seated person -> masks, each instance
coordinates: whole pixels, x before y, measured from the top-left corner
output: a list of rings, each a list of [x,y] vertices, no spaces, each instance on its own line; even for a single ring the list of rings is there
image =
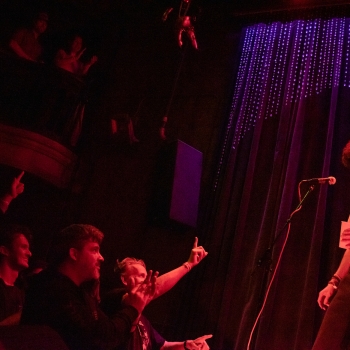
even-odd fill
[[[10,47],[18,56],[32,61],[39,62],[43,51],[42,46],[39,42],[39,36],[45,32],[47,28],[48,17],[47,13],[39,13],[39,14],[34,21],[31,28],[23,28],[17,31],[12,37],[9,44]]]
[[[68,43],[67,47],[64,49],[59,49],[56,55],[55,60],[55,65],[72,73],[78,75],[85,75],[93,64],[98,60],[97,56],[93,56],[86,64],[80,60],[82,56],[86,49],[87,48],[83,48],[83,43],[82,39],[79,35],[75,35]]]
[[[19,323],[21,312],[24,302],[24,292],[15,285],[19,272],[28,267],[29,258],[32,255],[29,248],[30,232],[28,228],[17,225],[3,225],[0,230],[0,325],[14,325]]]
[[[134,131],[134,126],[132,120],[129,115],[130,114],[124,113],[117,113],[112,116],[112,117],[110,121],[111,123],[111,128],[112,136],[116,136],[118,137],[124,135],[122,134],[127,134],[129,143],[131,144],[139,142],[139,141],[136,137]]]
[[[100,279],[100,266],[104,259],[100,253],[100,245],[104,234],[92,225],[73,224],[62,230],[53,240],[50,255],[49,267],[32,277],[27,292],[21,320],[21,324],[34,325],[47,325],[57,331],[70,349],[83,350],[113,349],[124,342],[129,335],[133,324],[146,305],[152,298],[155,291],[155,286],[158,273],[148,272],[144,282],[140,287],[128,294],[123,308],[109,317],[103,313],[89,291],[85,291],[85,284],[91,281]]]
[[[211,338],[212,335],[203,336],[194,340],[189,340],[178,342],[169,342],[159,335],[144,315],[140,315],[135,321],[133,325],[132,334],[131,338],[119,348],[122,349],[135,350],[170,349],[174,350],[181,349],[209,349],[205,339]],[[120,275],[121,280],[126,289],[116,289],[107,294],[102,300],[101,307],[107,314],[112,313],[119,309],[124,303],[124,299],[136,288],[143,282],[147,275],[146,266],[143,261],[133,258],[126,258],[122,261],[117,263],[116,270]],[[198,239],[196,238],[189,259],[180,267],[160,276],[157,281],[156,290],[153,299],[158,297],[172,288],[178,281],[204,258],[208,254],[203,247],[197,247]]]

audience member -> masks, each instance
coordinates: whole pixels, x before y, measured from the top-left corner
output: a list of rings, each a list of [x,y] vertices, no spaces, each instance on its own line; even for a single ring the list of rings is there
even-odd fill
[[[148,272],[143,284],[133,291],[129,293],[121,310],[114,313],[109,317],[101,311],[95,299],[84,289],[84,285],[90,281],[99,279],[100,273],[100,266],[104,259],[100,253],[100,244],[103,238],[103,233],[91,225],[74,224],[64,229],[53,239],[48,268],[33,277],[27,292],[21,320],[21,324],[36,325],[48,325],[59,333],[70,349],[78,350],[101,349],[112,349],[125,342],[130,333],[132,325],[154,295],[157,277],[158,273]]]
[[[137,350],[152,349],[170,349],[174,350],[181,349],[209,349],[205,339],[211,338],[212,335],[203,336],[194,340],[189,340],[178,342],[171,342],[167,341],[153,328],[151,324],[144,315],[141,315],[134,321],[131,338],[119,349]],[[101,307],[107,314],[111,314],[120,308],[124,303],[125,298],[144,281],[147,275],[146,266],[143,260],[128,257],[120,262],[117,261],[116,271],[119,272],[121,280],[126,289],[116,289],[107,294],[101,303]],[[157,281],[156,290],[153,299],[158,297],[170,290],[177,282],[204,258],[208,254],[201,245],[198,248],[198,238],[196,237],[189,259],[180,267],[160,276]]]
[[[97,62],[98,59],[97,56],[93,56],[87,63],[81,62],[81,57],[87,48],[83,48],[83,40],[79,35],[75,35],[68,43],[67,47],[63,49],[63,48],[59,49],[56,55],[55,60],[55,64],[59,67],[77,75],[85,75],[93,64]]]
[[[19,324],[20,317],[24,301],[24,292],[15,285],[19,272],[27,268],[31,254],[29,247],[30,235],[29,229],[25,227],[17,225],[7,225],[0,228],[0,317],[1,325],[10,325]]]
[[[134,131],[134,126],[132,120],[129,115],[130,114],[124,113],[117,113],[112,116],[111,120],[111,131],[113,136],[121,137],[123,134],[127,136],[130,144],[137,143],[140,141],[136,138]]]
[[[24,174],[23,170],[18,176],[14,178],[9,189],[5,194],[0,197],[0,216],[6,212],[9,206],[13,199],[14,199],[20,194],[24,191],[24,185],[21,181],[22,178]]]
[[[39,41],[39,36],[45,32],[47,28],[48,18],[48,14],[43,12],[38,14],[31,27],[32,28],[23,28],[17,31],[12,37],[9,44],[10,48],[20,57],[36,62],[40,61],[41,56],[43,51],[42,46]]]
[[[0,325],[11,325],[18,324],[22,307],[24,302],[24,292],[15,283],[20,272],[28,267],[28,260],[31,255],[29,248],[29,243],[30,233],[28,228],[22,226],[5,224],[4,215],[13,199],[24,191],[24,184],[20,181],[25,172],[23,170],[19,175],[13,179],[11,185],[0,198],[0,288]]]

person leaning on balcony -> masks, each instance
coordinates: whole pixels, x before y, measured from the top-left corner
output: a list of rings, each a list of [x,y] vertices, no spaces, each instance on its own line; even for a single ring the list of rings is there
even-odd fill
[[[83,39],[78,35],[74,35],[72,39],[68,41],[67,47],[59,49],[56,55],[55,60],[55,65],[58,67],[77,75],[85,75],[93,64],[97,62],[98,59],[96,55],[92,56],[88,62],[82,62],[81,58],[87,48],[83,48]]]
[[[32,24],[31,28],[22,28],[15,32],[10,41],[9,45],[12,50],[20,57],[32,61],[39,62],[42,54],[43,48],[39,41],[39,36],[46,31],[48,23],[48,17],[47,13],[40,12]]]

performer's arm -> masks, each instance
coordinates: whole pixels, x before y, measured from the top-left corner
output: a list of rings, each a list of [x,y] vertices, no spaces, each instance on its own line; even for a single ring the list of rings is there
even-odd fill
[[[321,309],[326,310],[335,294],[337,290],[339,282],[344,278],[349,271],[350,265],[350,251],[348,248],[344,253],[343,257],[337,270],[327,285],[319,294],[317,301]]]

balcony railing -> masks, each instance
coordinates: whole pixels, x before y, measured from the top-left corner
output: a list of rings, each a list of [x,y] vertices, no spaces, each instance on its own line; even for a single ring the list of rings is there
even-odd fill
[[[3,50],[0,54],[0,123],[33,131],[48,137],[70,148],[76,144],[79,131],[79,124],[86,95],[86,85],[84,81],[70,73],[51,65],[32,62],[19,58],[14,55]]]
[[[69,187],[75,168],[77,157],[73,150],[79,138],[86,98],[86,85],[84,81],[70,73],[50,65],[31,62],[17,57],[9,52],[0,50],[0,163],[26,171],[38,176],[62,188]]]

